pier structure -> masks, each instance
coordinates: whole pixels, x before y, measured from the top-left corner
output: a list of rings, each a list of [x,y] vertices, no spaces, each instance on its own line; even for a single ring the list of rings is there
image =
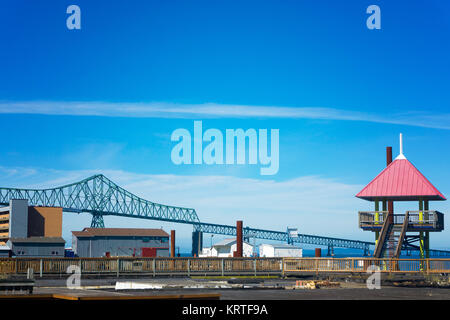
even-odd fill
[[[375,248],[373,256],[377,258],[399,258],[402,250],[413,251],[419,251],[421,258],[430,258],[430,232],[441,232],[444,228],[444,214],[435,210],[430,210],[430,201],[442,201],[446,199],[442,193],[432,185],[430,181],[403,155],[402,135],[400,133],[400,153],[392,162],[392,148],[387,146],[387,167],[379,174],[364,188],[355,196],[374,203],[374,211],[359,211],[359,227],[364,230],[375,232]],[[394,202],[417,202],[418,208],[402,212],[394,212]]]

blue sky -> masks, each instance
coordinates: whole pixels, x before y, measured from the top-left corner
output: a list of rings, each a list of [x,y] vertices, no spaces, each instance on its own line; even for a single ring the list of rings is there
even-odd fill
[[[0,118],[5,134],[0,152],[0,185],[5,186],[49,186],[53,183],[73,182],[90,174],[103,172],[132,191],[153,201],[195,207],[202,221],[232,224],[239,218],[250,226],[283,230],[289,225],[298,227],[300,232],[367,240],[373,240],[373,235],[357,229],[357,210],[371,210],[370,203],[353,198],[385,165],[385,146],[391,145],[398,154],[398,133],[403,132],[405,156],[447,197],[450,193],[448,166],[450,133],[450,43],[450,4],[445,1],[86,1],[3,1],[0,6]],[[275,176],[259,176],[259,166],[244,165],[224,166],[175,166],[170,159],[172,131],[178,128],[193,130],[193,120],[202,120],[204,128],[216,128],[224,132],[229,128],[280,129],[280,170]],[[64,219],[64,237],[70,240],[70,231],[90,224],[89,216],[67,214]],[[367,30],[365,9],[373,3],[381,7],[381,30]],[[67,30],[66,9],[72,3],[81,7],[81,30]],[[161,226],[154,222],[107,217],[107,226]],[[450,247],[448,231],[432,236],[432,247]],[[177,226],[183,247],[190,247],[190,227]],[[448,203],[440,202],[431,206],[447,213]],[[163,225],[168,230],[175,225]]]

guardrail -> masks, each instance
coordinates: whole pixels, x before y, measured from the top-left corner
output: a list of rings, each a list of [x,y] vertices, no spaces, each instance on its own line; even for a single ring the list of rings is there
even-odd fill
[[[311,258],[293,259],[285,258],[284,262],[285,266],[284,270],[285,274],[292,274],[304,272],[333,272],[364,273],[368,272],[369,270],[373,271],[374,267],[378,267],[380,272],[387,273],[450,273],[450,259],[397,259],[345,258],[321,259]]]
[[[45,275],[65,275],[69,266],[78,266],[81,274],[102,275],[113,275],[117,276],[129,274],[164,275],[182,275],[186,276],[199,275],[280,275],[280,276],[314,272],[315,273],[332,272],[365,273],[375,266],[379,267],[380,271],[386,273],[450,273],[450,259],[386,259],[364,258],[58,258],[0,258],[0,274],[26,274],[30,268],[41,277]]]
[[[443,230],[444,226],[444,217],[442,213],[438,211],[423,210],[421,211],[408,211],[408,224],[412,226],[429,225],[436,230]],[[370,227],[380,227],[382,226],[387,215],[387,211],[359,211],[359,228]],[[393,214],[393,223],[397,225],[399,224],[403,224],[406,214]]]
[[[384,222],[384,218],[388,215],[388,211],[359,211],[358,213],[359,227],[361,228],[362,225],[377,225],[382,226]]]
[[[434,211],[424,210],[422,211],[408,211],[409,215],[409,223],[412,224],[430,224],[434,227],[432,228],[439,230],[443,230],[444,228],[444,216],[441,212],[437,211]]]

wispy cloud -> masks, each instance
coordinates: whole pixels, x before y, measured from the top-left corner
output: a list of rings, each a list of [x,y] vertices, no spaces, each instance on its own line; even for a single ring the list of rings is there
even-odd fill
[[[390,114],[380,114],[345,110],[345,109],[317,107],[299,107],[265,106],[234,105],[210,103],[200,104],[183,104],[159,102],[143,103],[127,103],[97,102],[35,101],[13,102],[3,101],[0,105],[0,113],[36,114],[59,115],[89,116],[124,117],[182,118],[295,118],[333,120],[360,121],[423,127],[450,130],[450,113],[439,114],[423,112],[410,112]]]

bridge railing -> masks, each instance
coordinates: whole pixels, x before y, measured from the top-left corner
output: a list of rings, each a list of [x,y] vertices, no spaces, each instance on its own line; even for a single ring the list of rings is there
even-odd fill
[[[363,258],[58,258],[0,258],[0,274],[6,275],[21,274],[26,274],[28,269],[32,268],[38,276],[49,275],[55,275],[64,276],[70,266],[78,267],[82,274],[111,275],[139,274],[166,275],[171,274],[188,275],[235,275],[239,274],[254,275],[297,275],[303,273],[364,273],[377,270],[383,273],[450,273],[450,259],[385,259]]]

